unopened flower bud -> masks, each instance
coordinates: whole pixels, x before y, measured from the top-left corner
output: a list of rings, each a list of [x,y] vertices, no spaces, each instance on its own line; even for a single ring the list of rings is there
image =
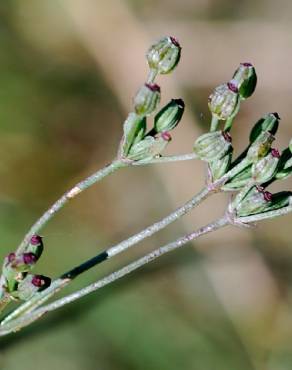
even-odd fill
[[[26,253],[23,253],[22,257],[23,259],[24,264],[27,265],[32,265],[36,263],[37,261],[37,256],[34,254],[30,252]]]
[[[219,159],[209,162],[209,166],[212,177],[212,181],[214,181],[220,179],[228,170],[230,166],[232,158],[232,150],[233,152],[232,148],[229,152],[220,159]]]
[[[27,250],[32,253],[39,259],[43,252],[44,247],[43,244],[42,237],[36,234],[31,237],[30,242],[28,246]]]
[[[133,112],[128,115],[128,116],[123,126],[123,136],[120,149],[122,157],[126,157],[132,145],[133,145],[142,140],[145,134],[146,128],[146,119],[143,115],[142,117]]]
[[[250,141],[251,143],[257,140],[257,139],[263,132],[267,132],[267,131],[274,135],[276,134],[279,124],[280,117],[279,117],[278,113],[274,112],[276,113],[270,113],[266,115],[259,119],[252,129],[250,135]]]
[[[222,186],[222,190],[227,191],[233,191],[238,190],[242,188],[250,182],[252,176],[251,171],[251,165],[247,165],[244,169],[237,173],[227,182]]]
[[[170,134],[166,132],[161,133],[159,137],[147,136],[141,141],[133,146],[130,151],[127,157],[128,159],[136,161],[141,160],[145,161],[152,159],[157,156],[160,155],[167,145],[171,138]]]
[[[236,213],[238,217],[242,217],[260,213],[266,210],[268,204],[271,204],[272,199],[272,195],[270,192],[266,191],[260,186],[251,186],[246,192],[246,189],[241,190],[246,193],[242,196],[241,192],[235,198],[234,202],[236,205]]]
[[[241,63],[237,70],[235,72],[233,76],[233,81],[234,79],[237,83],[238,87],[238,91],[241,99],[245,99],[251,96],[253,93],[256,87],[257,81],[257,77],[255,69],[251,63],[245,62],[247,63]]]
[[[276,179],[284,179],[292,175],[292,154],[290,148],[290,144],[289,147],[282,151],[279,161],[278,167],[276,175],[275,174]]]
[[[145,83],[140,89],[137,93],[134,99],[134,105],[135,111],[138,115],[143,116],[147,116],[154,112],[158,105],[160,101],[160,87],[156,84]]]
[[[165,131],[171,131],[177,126],[181,119],[184,112],[185,105],[182,99],[173,99],[157,113],[154,119],[154,128],[157,133]]]
[[[161,74],[166,74],[170,72],[175,68],[178,63],[180,59],[181,51],[181,47],[177,39],[173,37],[164,37],[156,43],[150,47],[146,55],[147,60],[150,68],[155,70]]]
[[[208,162],[223,158],[232,148],[231,143],[231,137],[228,133],[220,131],[214,131],[216,132],[207,133],[200,136],[198,138],[195,142],[193,148],[194,151],[198,156],[201,159]]]
[[[34,294],[46,288],[50,285],[51,281],[51,279],[45,276],[41,275],[34,275],[28,274],[18,285],[17,289],[12,295],[16,298],[26,301],[30,299],[34,296]]]
[[[247,157],[250,161],[254,163],[259,160],[263,158],[269,151],[274,140],[275,139],[273,135],[269,132],[264,131],[258,137],[255,142],[253,142],[249,148],[247,153]]]
[[[208,105],[211,112],[213,116],[214,116],[220,120],[226,120],[229,118],[231,118],[236,111],[239,103],[239,97],[237,85],[232,81],[221,85],[215,88],[215,89],[208,99]]]
[[[280,155],[277,149],[272,149],[270,153],[266,156],[260,160],[254,163],[252,167],[252,179],[258,183],[262,184],[272,179],[276,173],[279,161]]]

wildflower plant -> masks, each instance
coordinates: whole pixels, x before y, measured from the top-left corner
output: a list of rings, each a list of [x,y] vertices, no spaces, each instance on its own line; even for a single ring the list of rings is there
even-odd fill
[[[203,134],[196,139],[191,153],[164,157],[163,150],[170,144],[172,132],[180,122],[183,116],[185,104],[181,98],[175,98],[159,109],[161,89],[155,82],[157,74],[170,74],[180,61],[181,49],[179,42],[173,37],[164,37],[149,48],[146,57],[149,67],[148,78],[138,91],[133,100],[133,108],[123,123],[123,133],[116,156],[111,163],[77,184],[53,204],[36,222],[28,232],[16,250],[11,252],[4,259],[0,281],[0,312],[4,315],[0,327],[0,335],[3,336],[27,326],[47,313],[76,300],[118,279],[168,252],[181,247],[194,239],[228,225],[244,227],[249,227],[262,220],[284,215],[292,211],[292,193],[286,190],[273,195],[267,188],[275,181],[284,180],[292,174],[292,142],[281,152],[272,146],[281,119],[277,113],[268,113],[261,117],[251,129],[246,147],[238,157],[234,158],[231,132],[241,104],[253,94],[257,83],[257,76],[254,66],[250,63],[241,63],[229,80],[215,88],[208,98],[208,105],[212,116],[209,132]],[[119,169],[136,166],[187,160],[196,159],[205,161],[208,169],[204,188],[184,204],[165,217],[125,240],[101,252],[55,279],[33,273],[34,268],[44,251],[44,242],[39,232],[65,204],[86,189]],[[93,267],[121,253],[174,222],[192,210],[208,197],[217,192],[233,192],[222,217],[149,253],[141,258],[76,292],[46,304],[46,301],[84,272]],[[14,301],[20,303],[13,311],[7,314],[5,309]]]

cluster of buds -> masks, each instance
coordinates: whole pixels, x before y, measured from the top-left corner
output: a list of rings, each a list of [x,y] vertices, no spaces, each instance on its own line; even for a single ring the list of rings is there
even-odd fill
[[[155,44],[151,46],[146,55],[147,60],[150,70],[148,81],[140,88],[133,100],[134,106],[134,111],[129,114],[123,125],[123,137],[120,145],[119,158],[129,161],[145,161],[150,160],[160,155],[171,139],[170,132],[177,126],[181,119],[184,111],[184,102],[180,99],[173,99],[160,110],[154,117],[153,127],[147,132],[147,120],[156,110],[160,102],[161,94],[160,87],[154,81],[157,74],[165,74],[169,73],[175,68],[179,61],[181,52],[181,48],[177,40],[173,37],[164,37]]]
[[[256,88],[257,77],[254,67],[249,63],[241,63],[230,81],[217,87],[209,97],[209,107],[212,114],[212,121],[215,125],[211,125],[210,132],[200,136],[196,141],[193,148],[198,157],[207,162],[210,176],[212,181],[225,177],[225,181],[220,189],[224,191],[239,191],[229,206],[229,210],[239,218],[244,220],[248,217],[255,216],[263,217],[277,215],[275,212],[292,206],[292,193],[287,191],[273,194],[265,189],[276,180],[286,178],[292,174],[292,141],[282,153],[277,149],[272,147],[278,129],[280,118],[277,113],[270,113],[263,116],[256,122],[249,135],[249,142],[246,148],[236,159],[232,161],[233,151],[230,133],[233,120],[239,110],[240,102],[251,96]],[[226,122],[222,131],[218,130],[220,120]]]
[[[28,300],[38,291],[44,289],[50,285],[50,278],[40,275],[34,275],[30,273],[43,253],[43,242],[41,237],[37,235],[33,235],[30,240],[25,252],[19,254],[12,252],[5,258],[3,268],[3,275],[5,279],[5,284],[6,292],[11,298],[23,300]]]

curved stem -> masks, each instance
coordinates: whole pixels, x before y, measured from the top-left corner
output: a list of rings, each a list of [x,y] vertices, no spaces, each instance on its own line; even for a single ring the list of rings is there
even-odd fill
[[[18,317],[24,313],[30,312],[50,298],[58,291],[66,286],[75,278],[82,273],[99,264],[128,249],[148,237],[161,230],[181,217],[192,210],[192,209],[198,205],[211,194],[214,190],[209,188],[205,188],[183,205],[159,221],[149,226],[140,232],[121,242],[111,247],[65,273],[58,279],[53,282],[47,289],[34,295],[31,299],[17,308],[2,321],[1,325],[3,325]]]
[[[3,336],[20,329],[30,324],[41,317],[48,312],[53,311],[81,298],[117,280],[165,254],[171,251],[179,248],[191,241],[196,239],[205,234],[212,232],[229,224],[228,218],[223,217],[197,230],[178,239],[177,240],[155,250],[124,267],[117,271],[112,273],[104,278],[82,289],[36,310],[26,314],[15,320],[2,326],[0,330],[0,336]]]

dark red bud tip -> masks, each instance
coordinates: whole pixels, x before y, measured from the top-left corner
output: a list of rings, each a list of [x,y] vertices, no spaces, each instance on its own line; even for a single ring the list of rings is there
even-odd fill
[[[9,263],[13,262],[16,258],[16,254],[13,252],[11,253],[7,256],[7,259]]]
[[[179,48],[181,48],[180,44],[179,43],[178,39],[172,36],[169,37],[171,41],[173,44],[174,45]]]
[[[227,83],[227,85],[229,89],[230,90],[235,93],[238,93],[238,88],[236,84],[234,82],[230,81]]]
[[[160,92],[160,86],[156,84],[146,83],[145,86],[151,90],[151,91],[156,92]]]
[[[48,277],[41,275],[34,275],[31,282],[34,286],[41,288],[42,287],[49,286],[51,282],[51,279]]]
[[[173,99],[171,100],[181,108],[183,109],[185,108],[185,104],[183,100],[181,99]]]
[[[272,200],[272,195],[273,197],[272,193],[268,192],[269,191],[265,191],[263,192],[264,200],[268,202]]]
[[[26,253],[24,253],[23,256],[23,260],[24,264],[29,265],[36,263],[37,259],[36,255],[30,252]]]
[[[274,112],[269,114],[273,115],[276,119],[281,120],[281,118],[277,112]]]
[[[239,64],[243,65],[241,66],[248,67],[253,67],[252,63],[248,62],[244,62]]]
[[[280,153],[276,148],[272,148],[271,151],[271,155],[276,158],[280,158]]]
[[[167,141],[171,141],[172,138],[169,132],[165,131],[161,133],[161,136],[163,140]]]
[[[222,131],[222,134],[225,140],[226,141],[230,143],[232,142],[232,138],[229,132],[227,131]]]
[[[33,235],[30,240],[30,244],[34,245],[38,245],[42,243],[42,237],[38,235]]]
[[[261,185],[256,185],[256,190],[257,188],[258,192],[263,193],[264,191],[264,187],[260,186]]]

